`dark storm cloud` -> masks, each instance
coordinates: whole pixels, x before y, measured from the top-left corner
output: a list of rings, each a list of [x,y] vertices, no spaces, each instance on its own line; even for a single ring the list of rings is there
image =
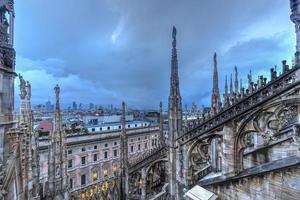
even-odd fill
[[[22,72],[26,71],[27,78],[32,80],[36,102],[49,99],[49,87],[56,82],[62,82],[62,87],[66,87],[63,102],[80,101],[86,103],[92,102],[107,104],[111,103],[116,104],[123,100],[128,102],[130,106],[155,108],[160,100],[165,100],[165,106],[169,90],[169,83],[171,36],[171,28],[174,24],[178,30],[178,52],[181,88],[184,102],[190,105],[193,100],[198,104],[208,104],[210,98],[212,70],[212,55],[216,50],[219,54],[220,72],[220,82],[223,88],[224,75],[229,74],[234,65],[238,65],[242,74],[246,74],[250,68],[269,67],[276,64],[293,52],[293,46],[294,42],[292,38],[293,25],[289,21],[289,7],[288,2],[280,0],[274,0],[271,5],[269,0],[231,0],[191,1],[169,0],[156,0],[150,1],[142,0],[91,0],[87,1],[79,0],[47,0],[42,1],[34,0],[16,2],[16,31],[15,38],[18,57],[17,64],[17,69]],[[43,85],[36,73],[49,78],[48,85]]]

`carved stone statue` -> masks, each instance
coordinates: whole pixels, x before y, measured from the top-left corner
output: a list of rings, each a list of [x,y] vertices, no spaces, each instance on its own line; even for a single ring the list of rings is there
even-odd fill
[[[8,43],[9,39],[9,34],[8,32],[9,24],[6,18],[5,13],[6,12],[2,11],[1,16],[0,32],[0,37],[1,41],[5,41],[4,42]]]
[[[27,94],[26,89],[26,83],[21,74],[19,74],[20,86],[19,84],[20,90],[20,97],[23,101],[24,100]]]
[[[173,26],[172,37],[175,41],[176,39],[176,35],[177,31],[175,26]]]
[[[59,85],[57,84],[54,88],[55,93],[56,97],[56,105],[59,105],[59,101],[60,89]]]
[[[30,100],[31,98],[31,85],[28,80],[26,85],[27,91],[27,99]]]

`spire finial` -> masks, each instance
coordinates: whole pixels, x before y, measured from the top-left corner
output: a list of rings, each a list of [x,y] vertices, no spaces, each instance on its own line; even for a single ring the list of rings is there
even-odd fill
[[[180,95],[179,86],[178,68],[177,54],[176,45],[176,37],[177,31],[175,27],[176,26],[173,26],[173,30],[172,35],[173,39],[172,46],[172,51],[171,68],[171,80],[170,95]]]
[[[228,87],[227,74],[225,77],[225,95],[227,98],[228,94]]]
[[[232,97],[233,93],[233,86],[232,73],[230,76],[230,94]]]
[[[217,53],[215,51],[214,56],[214,62],[216,66],[217,64]]]
[[[173,26],[172,35],[173,40],[177,40],[176,39],[177,30],[175,26]]]
[[[60,96],[59,98],[60,92],[60,88],[58,84],[54,87],[54,89],[56,97],[56,109],[59,110],[59,104]]]
[[[235,92],[237,96],[239,92],[238,76],[238,73],[237,66],[235,66],[234,70],[235,68]]]
[[[27,93],[27,99],[30,100],[31,98],[31,85],[29,81],[27,81],[26,84],[27,91],[26,89]]]
[[[212,114],[218,113],[220,105],[221,101],[220,103],[220,97],[218,85],[218,73],[217,58],[217,54],[215,51],[213,58],[214,65],[213,80],[213,91],[211,99],[211,108]]]
[[[22,100],[24,100],[27,94],[26,89],[26,82],[21,74],[19,74],[19,79],[20,83],[19,88],[20,86],[20,96]]]
[[[213,57],[214,63],[214,68],[213,83],[213,93],[219,93],[218,82],[218,73],[217,58],[217,53],[215,52]]]

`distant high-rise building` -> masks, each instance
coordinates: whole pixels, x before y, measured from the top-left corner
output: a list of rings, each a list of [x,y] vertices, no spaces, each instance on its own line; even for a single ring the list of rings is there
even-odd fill
[[[94,105],[95,104],[91,103],[89,105],[89,110],[93,110],[94,109]]]
[[[77,110],[77,103],[74,101],[73,100],[72,106],[73,110]]]
[[[52,105],[50,101],[47,101],[45,104],[45,110],[48,112],[52,112],[54,109],[54,105]]]

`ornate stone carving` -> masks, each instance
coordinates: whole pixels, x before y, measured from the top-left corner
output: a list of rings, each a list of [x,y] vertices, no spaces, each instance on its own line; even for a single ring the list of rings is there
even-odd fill
[[[28,83],[26,85],[27,99],[30,100],[31,98],[31,83],[30,85],[29,81],[25,82]]]
[[[295,106],[290,106],[292,107],[285,108],[282,110],[278,112],[276,119],[273,119],[267,122],[267,124],[268,128],[277,132],[278,132],[283,128],[284,128],[290,124],[297,116],[297,107]]]
[[[8,43],[9,41],[9,35],[8,31],[9,25],[8,21],[5,15],[6,12],[5,11],[3,12],[2,10],[1,14],[1,18],[0,31],[0,41],[3,42]]]
[[[5,48],[1,48],[0,46],[0,64],[9,69],[12,69],[14,64],[15,56],[15,51],[13,49]]]
[[[190,160],[191,164],[194,168],[194,170],[200,169],[207,165],[207,162],[208,164],[210,160],[209,149],[209,144],[200,142],[200,143],[195,146],[193,151],[191,152],[190,156]]]

